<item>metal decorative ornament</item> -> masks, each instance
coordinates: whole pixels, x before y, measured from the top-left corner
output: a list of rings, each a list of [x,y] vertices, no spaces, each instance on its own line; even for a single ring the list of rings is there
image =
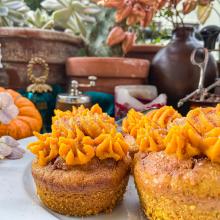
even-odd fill
[[[34,103],[41,114],[43,119],[43,125],[42,132],[46,132],[50,131],[51,121],[51,117],[52,117],[55,106],[56,97],[56,93],[55,93],[50,85],[46,84],[49,74],[49,67],[45,60],[39,57],[35,57],[30,60],[30,61],[27,67],[27,73],[29,80],[33,83],[27,87],[27,91],[24,95]],[[33,72],[35,65],[40,65],[43,67],[43,71],[41,76],[35,76]]]

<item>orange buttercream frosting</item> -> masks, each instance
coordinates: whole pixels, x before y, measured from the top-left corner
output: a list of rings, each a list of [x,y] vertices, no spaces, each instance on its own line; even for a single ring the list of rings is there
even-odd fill
[[[180,159],[186,159],[198,155],[206,155],[211,161],[220,162],[220,103],[215,107],[197,108],[189,112],[186,117],[183,117],[171,107],[167,106],[157,110],[153,110],[141,118],[141,124],[139,121],[139,129],[136,125],[136,142],[139,146],[139,150],[143,152],[159,151],[164,150],[168,154],[175,154]],[[129,122],[131,116],[128,113],[127,121]],[[132,110],[133,118],[136,115]]]
[[[161,128],[167,128],[169,125],[171,123],[176,119],[181,117],[181,113],[180,115],[173,107],[169,106],[165,106],[161,108],[156,110],[150,111],[146,116],[151,122],[155,123]]]
[[[144,115],[142,113],[138,112],[133,109],[131,109],[128,113],[126,118],[123,120],[122,125],[122,131],[126,133],[131,135],[131,136],[135,137],[137,136],[137,132],[139,128],[143,126],[142,120]]]
[[[39,164],[43,166],[47,165],[51,161],[58,157],[60,157],[64,159],[67,165],[71,165],[86,164],[95,156],[101,159],[112,158],[116,160],[122,160],[127,155],[128,147],[122,135],[117,132],[115,123],[113,118],[102,112],[102,110],[98,105],[94,105],[90,110],[83,107],[75,108],[71,111],[63,112],[59,110],[55,110],[55,115],[52,120],[52,132],[47,134],[34,133],[38,140],[28,145],[28,149],[37,156]]]

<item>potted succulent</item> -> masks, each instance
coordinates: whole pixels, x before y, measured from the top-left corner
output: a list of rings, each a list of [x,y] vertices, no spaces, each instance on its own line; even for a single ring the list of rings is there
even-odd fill
[[[55,27],[53,16],[42,9],[37,9],[36,11],[32,11],[23,0],[3,0],[0,5],[0,41],[2,49],[2,58],[4,69],[8,75],[9,87],[14,88],[25,88],[29,83],[26,76],[26,68],[27,64],[32,57],[40,57],[46,60],[50,67],[49,83],[54,84],[58,83],[63,85],[66,83],[65,76],[65,62],[68,57],[75,56],[82,47],[84,47],[84,43],[80,37],[71,35]],[[72,7],[72,14],[76,13],[83,16],[86,13],[83,8]],[[94,7],[94,4],[88,2],[82,7]],[[54,6],[62,9],[62,4]],[[89,12],[86,18],[90,17]],[[79,1],[70,1],[76,3]],[[34,1],[30,3],[33,5]]]
[[[92,8],[85,7],[84,5],[79,6],[79,2],[75,7],[82,11],[84,6],[85,11],[94,16],[88,18],[88,17],[82,14],[79,17],[79,14],[71,15],[70,11],[71,11],[73,1],[62,1],[67,3],[60,8],[60,1],[56,0],[46,0],[41,3],[42,7],[51,13],[54,21],[54,26],[63,29],[67,32],[75,35],[79,35],[84,41],[87,46],[87,50],[82,50],[80,55],[84,57],[70,58],[67,61],[66,70],[68,76],[76,78],[81,81],[86,80],[89,75],[94,75],[99,78],[95,90],[113,93],[115,85],[124,84],[141,84],[145,83],[149,69],[149,62],[145,60],[124,58],[120,56],[124,55],[120,46],[110,47],[106,44],[106,39],[111,28],[115,25],[114,16],[114,10],[105,9],[97,6]],[[88,1],[80,1],[85,4]],[[88,25],[83,21],[86,21],[90,24]],[[77,26],[75,21],[75,20],[77,21]]]

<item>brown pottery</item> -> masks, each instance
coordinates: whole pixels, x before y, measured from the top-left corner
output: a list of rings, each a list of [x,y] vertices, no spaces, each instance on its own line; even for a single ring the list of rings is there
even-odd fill
[[[100,91],[114,94],[114,87],[118,85],[135,85],[144,84],[148,75],[150,63],[148,60],[137,59],[125,58],[101,57],[76,57],[67,59],[66,68],[67,75],[73,79],[77,80],[80,82],[88,82],[88,76],[93,75],[98,77],[96,88],[92,88],[92,90]]]
[[[166,93],[168,96],[168,100],[169,104],[176,105],[177,101],[182,98],[186,95],[190,93],[198,87],[200,71],[199,67],[191,64],[190,57],[191,53],[195,48],[202,47],[202,44],[195,38],[194,33],[194,29],[190,27],[181,27],[174,30],[172,39],[170,43],[164,48],[160,50],[154,58],[152,62],[152,66],[150,74],[150,82],[158,87],[159,93]],[[206,72],[205,84],[206,86],[214,82],[218,72],[216,63],[212,55],[210,54]]]
[[[157,52],[165,46],[160,45],[156,45],[142,44],[138,45],[136,43],[126,55],[126,57],[133,58],[146,59],[150,61],[152,61]]]
[[[27,65],[30,59],[34,57],[41,57],[48,63],[50,68],[50,72],[49,76],[48,83],[53,84],[60,84],[64,85],[66,83],[65,66],[65,62],[68,57],[76,56],[78,50],[83,47],[83,43],[81,39],[77,38],[65,33],[56,31],[43,30],[39,29],[21,28],[8,28],[2,27],[0,30],[0,42],[2,46],[2,59],[5,71],[8,76],[8,80],[9,82],[8,87],[15,89],[24,88],[30,83],[27,77]],[[41,68],[36,68],[36,73],[41,72]]]

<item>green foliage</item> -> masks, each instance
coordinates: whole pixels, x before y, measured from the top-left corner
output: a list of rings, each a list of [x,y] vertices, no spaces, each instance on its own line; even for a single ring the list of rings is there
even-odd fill
[[[75,34],[73,35],[78,35],[85,39],[87,35],[87,30],[91,24],[95,23],[96,21],[94,15],[98,13],[100,9],[97,5],[86,0],[44,0],[41,4],[41,6],[49,12],[52,13],[52,18],[54,22],[55,27],[61,28],[66,30],[66,31]]]
[[[99,56],[114,56],[118,54],[122,54],[121,48],[117,46],[111,48],[106,44],[106,40],[110,29],[115,25],[114,14],[114,10],[107,9],[101,8],[95,4],[87,0],[45,0],[40,4],[44,8],[50,13],[54,23],[54,27],[65,30],[65,32],[72,34],[77,35],[83,38],[85,42],[88,47],[86,51],[80,51],[80,55]]]
[[[30,10],[29,9],[25,2],[22,0],[1,0],[0,3],[0,26],[23,26],[25,22],[25,13]]]
[[[49,29],[53,28],[54,24],[54,22],[50,15],[48,15],[48,14],[45,10],[41,9],[37,9],[36,11],[29,11],[27,14],[26,22],[29,27],[32,27],[44,29]]]
[[[40,4],[42,1],[43,0],[25,0],[26,4],[33,10],[35,10],[41,7]]]
[[[121,47],[117,46],[113,47],[109,47],[106,43],[106,40],[110,30],[115,25],[114,16],[114,10],[104,9],[102,9],[100,13],[96,15],[96,23],[93,24],[87,34],[88,53],[92,56],[115,56],[121,54],[122,54]]]

